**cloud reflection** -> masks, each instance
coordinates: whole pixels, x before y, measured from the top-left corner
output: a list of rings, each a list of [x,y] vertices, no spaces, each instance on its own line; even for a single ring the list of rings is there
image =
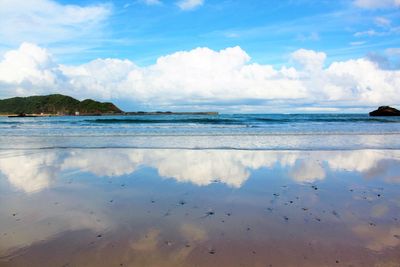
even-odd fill
[[[27,153],[21,156],[0,158],[0,170],[7,178],[10,183],[15,187],[27,193],[39,191],[48,187],[52,184],[60,170],[60,154],[55,152],[47,152],[45,153]]]
[[[296,164],[295,164],[290,172],[290,176],[296,181],[301,182],[313,182],[317,180],[322,180],[324,179],[326,175],[325,171],[323,167],[318,161],[314,160],[310,160],[298,159],[300,160],[296,160]]]
[[[133,191],[122,190],[120,185],[91,188],[75,182],[66,189],[60,178],[77,172],[90,173],[100,177],[117,177],[131,174],[142,168],[152,168],[165,179],[173,179],[179,182],[205,186],[218,181],[229,187],[238,188],[243,186],[255,170],[262,169],[263,173],[276,172],[278,178],[290,178],[296,183],[309,183],[333,177],[332,172],[350,172],[355,175],[359,174],[368,179],[379,177],[381,182],[394,182],[388,178],[398,176],[400,152],[392,151],[256,151],[222,150],[112,149],[98,149],[94,150],[74,149],[70,150],[43,150],[35,153],[26,151],[14,156],[0,155],[1,178],[6,178],[11,185],[28,194],[10,194],[7,198],[7,205],[0,206],[1,227],[8,233],[0,239],[0,253],[39,243],[43,240],[56,240],[58,235],[75,231],[84,230],[90,233],[90,240],[103,241],[104,237],[124,227],[135,230],[132,236],[126,235],[132,262],[141,266],[166,261],[175,264],[186,260],[199,251],[207,250],[215,239],[215,232],[208,223],[215,219],[201,217],[207,205],[198,210],[193,207],[201,201],[183,206],[177,205],[177,195],[164,198],[162,189],[156,197],[157,205],[150,201],[154,192],[152,188],[150,194],[137,185]],[[290,217],[290,222],[305,221],[305,227],[313,227],[315,223],[327,228],[336,223],[342,229],[344,223],[357,238],[368,250],[379,251],[400,246],[400,230],[394,217],[400,204],[397,199],[392,197],[390,190],[374,188],[347,190],[348,182],[342,190],[320,190],[318,194],[329,193],[327,197],[320,198],[317,204],[309,187],[299,186],[300,190],[290,192],[283,190],[274,204],[274,211],[269,214],[271,220],[277,219],[277,224],[286,229],[286,225],[281,225],[282,215]],[[156,224],[142,226],[142,211]],[[168,228],[164,229],[160,219],[168,209],[173,209],[172,216],[162,217]],[[229,223],[242,220],[241,214],[229,216]],[[237,199],[249,197],[241,191],[237,194]],[[157,257],[149,257],[154,251],[161,252]],[[43,189],[60,185],[56,191]],[[344,192],[343,199],[337,200],[337,195]],[[31,194],[41,190],[42,194]],[[346,214],[352,211],[350,219]],[[251,207],[246,199],[246,207]],[[222,212],[215,217],[224,216]],[[175,232],[177,238],[171,239]],[[143,231],[136,230],[144,227]]]
[[[378,226],[373,228],[367,225],[360,225],[353,228],[354,233],[358,235],[362,239],[366,241],[366,247],[371,250],[376,251],[381,251],[387,248],[393,248],[400,245],[400,239],[396,238],[400,235],[400,227],[392,226]]]
[[[27,153],[19,156],[0,158],[0,170],[12,185],[27,193],[37,192],[50,186],[57,177],[63,172],[75,170],[92,173],[101,177],[116,177],[133,173],[141,167],[150,167],[156,169],[161,177],[174,179],[179,182],[189,182],[199,186],[205,186],[217,181],[233,188],[240,188],[249,178],[252,171],[262,168],[286,168],[289,176],[295,181],[300,183],[317,181],[325,179],[327,171],[350,171],[372,176],[386,175],[384,179],[391,182],[397,181],[389,170],[399,168],[400,153],[396,151],[378,151],[370,150],[348,151],[303,152],[299,151],[288,152],[280,151],[248,151],[226,150],[209,150],[123,149],[110,149],[106,150],[71,150],[66,152],[44,151],[40,153],[31,154]],[[389,161],[393,164],[382,164]]]
[[[104,231],[105,229],[110,228],[113,224],[106,214],[102,212],[95,214],[91,214],[84,208],[75,208],[81,204],[78,199],[67,195],[62,198],[57,199],[63,203],[55,206],[51,200],[54,199],[51,194],[46,197],[30,200],[31,204],[21,205],[21,200],[18,196],[14,198],[8,198],[7,205],[0,206],[0,211],[1,225],[0,229],[2,233],[0,245],[0,257],[8,254],[11,249],[16,249],[32,245],[44,240],[49,240],[61,233],[71,232],[83,230],[89,230],[95,237],[95,233]],[[91,200],[87,200],[86,206],[95,206]],[[13,217],[9,212],[15,212],[18,211]],[[35,207],[41,207],[37,210]],[[62,210],[60,213],[60,205]]]
[[[156,250],[158,245],[159,241],[160,230],[156,229],[149,229],[140,239],[135,241],[131,243],[131,248],[136,251],[145,252],[152,252]]]

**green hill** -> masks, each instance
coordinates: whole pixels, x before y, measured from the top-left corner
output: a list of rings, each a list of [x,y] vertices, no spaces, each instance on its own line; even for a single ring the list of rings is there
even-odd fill
[[[77,111],[81,114],[108,114],[121,113],[122,111],[112,103],[106,102],[100,102],[89,99],[81,101],[71,97],[59,94],[51,94],[53,95],[22,97],[17,97],[0,100],[0,114],[19,114],[23,113],[28,114],[39,114],[41,113],[48,114],[74,115]]]

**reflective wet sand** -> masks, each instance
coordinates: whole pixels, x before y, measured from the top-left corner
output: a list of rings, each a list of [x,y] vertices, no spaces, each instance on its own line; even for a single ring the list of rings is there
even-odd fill
[[[176,150],[158,149],[54,149],[40,150],[0,151],[0,266],[400,266],[400,150],[310,151]]]

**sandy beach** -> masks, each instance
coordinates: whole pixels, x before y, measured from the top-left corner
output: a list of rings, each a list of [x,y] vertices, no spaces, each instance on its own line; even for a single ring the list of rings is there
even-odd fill
[[[0,267],[400,267],[400,0],[254,0],[0,0]]]
[[[164,149],[53,149],[39,150],[2,151],[0,155],[1,180],[0,217],[0,266],[395,266],[400,260],[400,204],[398,196],[399,186],[400,154],[398,150],[312,151],[171,150]]]

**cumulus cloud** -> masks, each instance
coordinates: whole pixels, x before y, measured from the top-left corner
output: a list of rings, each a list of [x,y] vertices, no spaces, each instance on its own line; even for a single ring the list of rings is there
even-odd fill
[[[28,43],[22,43],[18,50],[15,50],[5,53],[4,58],[0,63],[0,82],[4,83],[4,88],[0,88],[2,91],[2,96],[15,95],[28,95],[33,92],[36,94],[46,93],[53,90],[57,90],[59,86],[66,79],[56,63],[52,59],[51,55],[45,50],[35,45]]]
[[[178,7],[183,10],[192,10],[204,4],[204,0],[182,0],[178,2],[177,3]]]
[[[25,41],[46,44],[58,44],[63,41],[78,40],[84,37],[86,41],[92,37],[98,37],[102,24],[111,13],[111,6],[107,4],[100,4],[84,6],[74,5],[64,5],[52,0],[0,0],[0,39],[3,45],[13,46]]]
[[[322,52],[317,52],[312,50],[300,49],[291,54],[292,59],[301,64],[306,70],[310,71],[314,71],[319,70],[323,68],[323,65],[326,59],[326,54]]]
[[[400,5],[400,0],[355,0],[354,2],[356,6],[361,7],[359,8],[373,9],[384,8],[399,7]]]
[[[400,96],[395,89],[400,87],[400,71],[383,69],[376,63],[367,58],[333,62],[327,66],[325,62],[327,55],[322,52],[300,49],[291,54],[292,66],[275,67],[251,62],[250,56],[240,47],[231,47],[217,51],[207,48],[198,48],[188,51],[181,51],[158,58],[155,64],[143,67],[129,60],[113,59],[97,59],[85,64],[74,66],[58,64],[47,50],[30,43],[23,43],[18,49],[8,51],[0,62],[0,97],[39,94],[58,92],[81,98],[91,97],[106,100],[116,100],[121,99],[160,108],[168,108],[176,106],[198,107],[202,105],[227,106],[242,103],[248,105],[263,105],[267,102],[276,104],[293,101],[298,105],[316,104],[320,108],[338,107],[349,105],[368,106],[380,104],[400,104]],[[270,110],[273,105],[269,104]]]
[[[62,74],[68,77],[67,82],[63,84],[64,88],[59,88],[59,90],[67,90],[74,95],[82,97],[98,97],[102,99],[121,98],[135,99],[135,92],[130,90],[134,88],[130,85],[126,84],[127,79],[131,72],[138,69],[134,63],[128,60],[112,59],[97,59],[79,66],[70,66],[60,65],[59,68]],[[68,95],[68,91],[65,91]]]

